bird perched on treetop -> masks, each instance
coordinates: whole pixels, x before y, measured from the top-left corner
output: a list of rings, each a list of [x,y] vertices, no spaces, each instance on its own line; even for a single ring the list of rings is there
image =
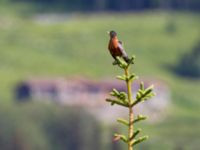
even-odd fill
[[[127,54],[122,45],[122,42],[118,40],[117,35],[118,34],[114,31],[109,31],[108,33],[110,36],[109,45],[108,43],[108,48],[113,58],[116,60],[116,59],[117,56],[122,57],[128,64],[130,60],[131,59],[129,59]]]

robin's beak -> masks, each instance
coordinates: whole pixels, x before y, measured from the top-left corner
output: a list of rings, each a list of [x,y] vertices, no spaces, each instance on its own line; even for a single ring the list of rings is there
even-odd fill
[[[107,31],[107,34],[110,34],[110,31]]]

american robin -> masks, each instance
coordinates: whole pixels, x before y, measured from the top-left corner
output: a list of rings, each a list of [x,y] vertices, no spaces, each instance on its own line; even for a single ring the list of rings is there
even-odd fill
[[[109,44],[108,45],[108,49],[110,52],[113,58],[116,60],[116,59],[117,56],[122,57],[128,64],[130,60],[131,59],[129,59],[127,54],[122,45],[122,42],[118,40],[117,35],[118,34],[114,31],[109,31],[108,33],[110,36]]]

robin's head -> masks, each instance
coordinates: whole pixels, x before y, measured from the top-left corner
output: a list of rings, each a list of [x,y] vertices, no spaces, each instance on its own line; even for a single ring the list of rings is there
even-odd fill
[[[108,34],[109,34],[111,38],[113,38],[117,36],[117,33],[116,32],[112,30],[113,31],[109,31]]]

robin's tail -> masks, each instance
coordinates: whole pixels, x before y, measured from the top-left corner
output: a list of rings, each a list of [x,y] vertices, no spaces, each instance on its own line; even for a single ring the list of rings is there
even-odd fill
[[[128,63],[130,62],[130,58],[129,60],[128,56],[122,58]]]

